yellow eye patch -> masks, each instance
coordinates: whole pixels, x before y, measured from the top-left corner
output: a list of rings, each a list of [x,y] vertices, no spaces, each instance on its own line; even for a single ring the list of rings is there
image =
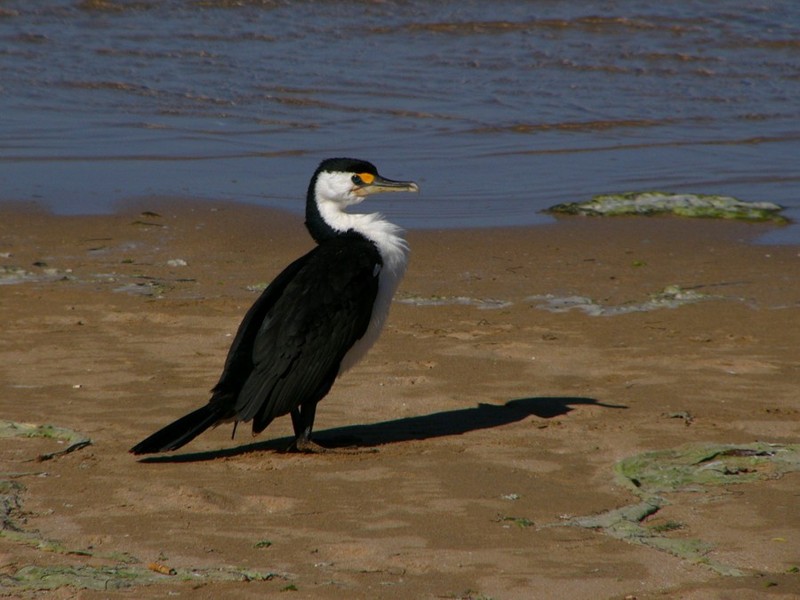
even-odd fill
[[[368,185],[373,183],[375,177],[374,175],[369,173],[364,172],[358,174],[359,177],[363,183]]]

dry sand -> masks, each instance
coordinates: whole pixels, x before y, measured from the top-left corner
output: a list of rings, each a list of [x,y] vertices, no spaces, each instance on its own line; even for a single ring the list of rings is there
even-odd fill
[[[332,446],[359,446],[363,451],[308,456],[283,452],[290,442],[290,419],[280,419],[254,440],[243,426],[233,441],[229,426],[210,431],[168,458],[140,462],[126,451],[141,438],[207,400],[240,319],[257,294],[247,287],[265,283],[312,244],[297,217],[251,207],[153,200],[113,216],[58,217],[16,205],[0,211],[0,265],[22,268],[2,275],[22,282],[0,286],[0,404],[4,421],[61,427],[49,437],[27,437],[23,426],[3,425],[1,478],[0,595],[65,598],[385,598],[389,599],[482,598],[793,598],[800,594],[800,477],[798,463],[800,352],[800,260],[798,247],[766,247],[749,243],[766,225],[668,219],[571,219],[539,228],[408,233],[413,259],[383,336],[365,361],[341,378],[317,411],[317,439]],[[636,471],[625,480],[614,472],[618,461],[653,451],[675,451],[689,479],[677,481]],[[84,435],[92,444],[42,461],[35,457],[65,449]]]

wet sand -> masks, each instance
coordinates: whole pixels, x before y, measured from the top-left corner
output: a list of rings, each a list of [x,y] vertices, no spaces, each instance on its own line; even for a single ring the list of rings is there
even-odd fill
[[[15,423],[52,424],[60,441],[5,424],[0,442],[4,525],[0,542],[1,595],[64,598],[261,597],[284,590],[291,598],[791,598],[800,593],[800,514],[797,510],[800,348],[800,249],[748,244],[769,225],[669,219],[568,219],[551,226],[498,230],[409,232],[413,258],[383,336],[365,361],[341,378],[317,410],[317,440],[344,451],[323,455],[288,454],[291,422],[281,418],[256,439],[242,426],[232,441],[230,427],[219,427],[165,458],[139,462],[126,450],[149,433],[207,400],[239,321],[262,285],[311,245],[299,217],[252,207],[153,200],[113,216],[63,217],[7,205],[0,214],[0,263],[3,277],[25,281],[1,286],[0,375],[2,418]],[[683,482],[615,472],[617,462],[646,452],[700,449],[702,456],[683,465],[694,474]],[[93,443],[39,462],[35,457],[63,450],[85,436]]]

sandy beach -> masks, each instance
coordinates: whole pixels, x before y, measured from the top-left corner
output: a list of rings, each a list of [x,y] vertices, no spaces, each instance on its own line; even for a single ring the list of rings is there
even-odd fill
[[[317,411],[316,440],[341,451],[323,455],[287,454],[292,428],[285,417],[254,439],[243,425],[232,441],[230,426],[213,429],[176,453],[139,461],[127,452],[132,444],[207,400],[239,322],[263,285],[312,245],[300,217],[250,206],[152,199],[112,215],[65,217],[16,204],[0,208],[0,350],[1,455],[0,596],[64,598],[240,598],[399,599],[796,598],[800,592],[800,406],[800,248],[751,244],[769,226],[704,220],[571,218],[535,228],[408,232],[413,257],[381,339],[364,361],[339,380]]]

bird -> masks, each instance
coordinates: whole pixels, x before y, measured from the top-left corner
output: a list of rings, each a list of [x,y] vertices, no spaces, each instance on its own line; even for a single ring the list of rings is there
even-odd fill
[[[227,355],[221,375],[207,403],[156,432],[129,449],[135,456],[177,450],[211,427],[224,423],[234,423],[251,422],[253,436],[263,431],[276,418],[290,413],[295,437],[290,450],[316,453],[327,450],[311,440],[317,404],[327,395],[337,377],[357,363],[377,340],[387,317],[393,296],[408,265],[409,248],[400,228],[377,213],[351,213],[346,210],[373,194],[387,192],[419,192],[417,182],[385,179],[370,162],[349,158],[329,158],[321,162],[310,180],[306,197],[305,226],[316,244],[314,248],[290,264],[268,285],[244,316]]]

